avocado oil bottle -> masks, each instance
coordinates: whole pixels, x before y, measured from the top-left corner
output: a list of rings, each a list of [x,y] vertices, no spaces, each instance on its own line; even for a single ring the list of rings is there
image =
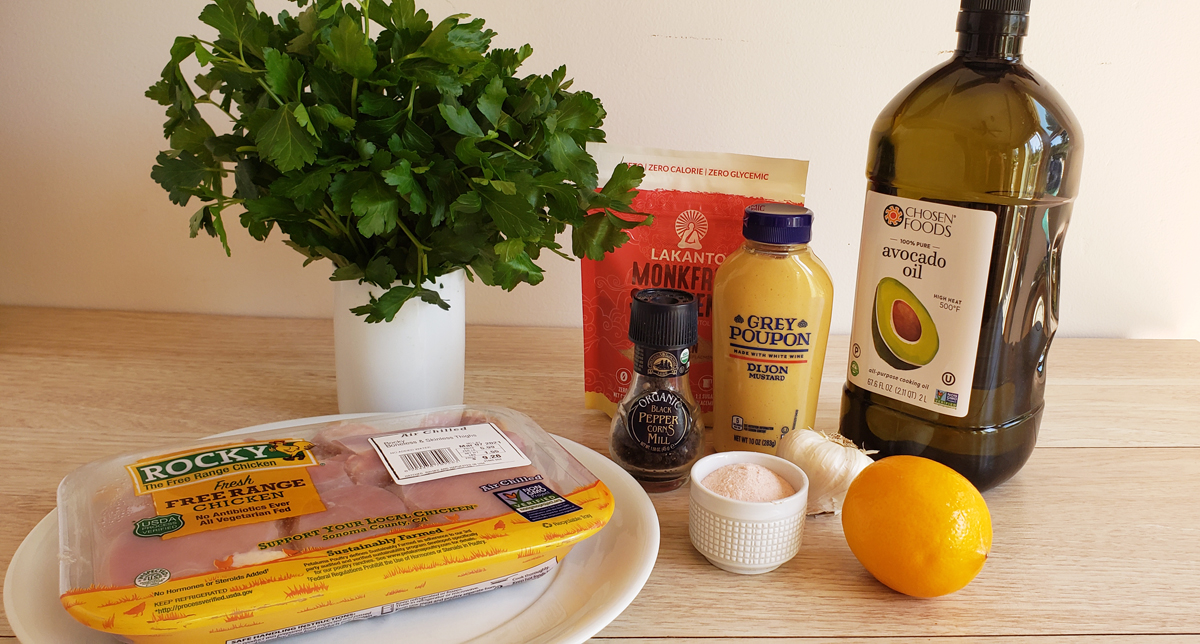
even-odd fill
[[[958,44],[953,58],[914,81],[883,110],[871,132],[867,173],[868,179],[848,369],[841,410],[840,433],[879,455],[914,454],[935,459],[956,469],[983,491],[1002,483],[1019,470],[1033,451],[1043,410],[1047,354],[1058,320],[1060,267],[1063,240],[1081,176],[1082,140],[1075,118],[1061,97],[1022,61],[1022,43],[1027,28],[1030,0],[962,0],[957,26]]]

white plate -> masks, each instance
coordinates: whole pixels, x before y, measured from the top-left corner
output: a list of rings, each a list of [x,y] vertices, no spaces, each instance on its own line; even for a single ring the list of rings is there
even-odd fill
[[[616,506],[610,523],[596,535],[575,546],[554,573],[534,581],[426,607],[409,610],[282,640],[290,644],[311,644],[353,641],[361,644],[397,641],[397,633],[422,632],[422,642],[450,644],[577,644],[586,641],[617,617],[639,593],[654,566],[660,542],[657,514],[649,498],[636,481],[609,459],[575,442],[556,436],[557,441],[612,490]],[[113,644],[114,637],[86,628],[70,617],[60,605],[58,594],[58,514],[52,511],[35,527],[18,548],[7,571],[4,586],[4,608],[13,631],[22,644]],[[362,416],[345,415],[287,421],[237,430],[233,434]]]

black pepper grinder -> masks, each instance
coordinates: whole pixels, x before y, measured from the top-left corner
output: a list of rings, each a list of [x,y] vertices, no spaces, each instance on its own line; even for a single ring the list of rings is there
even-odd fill
[[[632,302],[628,337],[634,344],[634,368],[636,375],[612,419],[610,435],[610,457],[636,479],[648,492],[665,492],[679,487],[688,481],[690,468],[702,454],[704,429],[700,408],[693,398],[687,376],[690,360],[690,349],[697,341],[698,308],[695,297],[687,292],[671,289],[644,289],[635,293]]]

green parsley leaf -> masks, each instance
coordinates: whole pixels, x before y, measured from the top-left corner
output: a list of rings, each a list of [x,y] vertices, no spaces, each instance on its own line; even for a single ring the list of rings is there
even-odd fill
[[[503,113],[503,105],[508,95],[501,76],[495,76],[489,82],[484,91],[480,96],[476,104],[480,112],[496,127]]]
[[[448,126],[455,132],[464,136],[473,136],[482,138],[484,133],[471,115],[468,109],[460,105],[449,105],[445,103],[439,103],[438,108]]]
[[[361,280],[365,275],[364,270],[356,264],[351,264],[334,269],[329,281],[338,281]]]
[[[212,63],[216,58],[203,44],[197,41],[195,44],[195,53],[197,60],[201,66],[206,66]]]
[[[410,209],[415,213],[422,214],[427,211],[427,200],[424,191],[416,179],[410,160],[402,159],[398,164],[387,170],[383,171],[382,175],[386,183],[395,187],[401,196],[408,200]]]
[[[558,128],[562,130],[581,130],[595,127],[603,118],[605,113],[600,103],[591,94],[584,92],[577,92],[568,96],[564,101],[560,102],[554,114]]]
[[[237,149],[240,147],[253,146],[253,142],[245,137],[230,134],[205,139],[204,144],[207,149],[215,159],[219,159],[223,161],[236,161]]]
[[[359,95],[359,111],[370,116],[383,117],[388,117],[400,111],[400,106],[394,99],[372,92],[368,92]]]
[[[545,156],[552,164],[555,169],[566,174],[568,178],[585,190],[594,190],[598,181],[597,175],[598,171],[595,162],[575,141],[571,136],[563,132],[558,132],[547,136]]]
[[[207,204],[195,212],[189,220],[190,238],[196,238],[199,232],[202,228],[208,230],[212,230],[212,218]]]
[[[315,127],[310,118],[307,110],[303,104],[297,104],[293,112],[293,114],[298,124],[305,128],[311,135],[319,140],[319,136]]]
[[[443,63],[462,66],[471,65],[485,61],[483,54],[487,49],[494,32],[482,29],[484,22],[478,19],[462,25],[458,24],[459,19],[465,17],[465,13],[448,17],[437,25],[418,49],[416,55],[428,57]]]
[[[363,272],[363,276],[366,280],[383,288],[390,288],[392,283],[397,279],[398,275],[394,267],[391,265],[386,256],[380,256],[371,260]]]
[[[443,309],[448,310],[449,306],[436,291],[423,288],[419,289],[409,286],[394,286],[377,299],[374,295],[371,295],[370,304],[350,309],[355,315],[366,316],[366,322],[371,323],[392,321],[403,305],[410,299],[415,296],[428,303],[436,305]]]
[[[205,165],[191,152],[185,151],[174,157],[165,152],[160,153],[156,160],[156,165],[152,168],[151,177],[167,191],[172,202],[182,206],[187,204],[192,194],[185,189],[198,187],[205,179],[207,172]]]
[[[641,166],[619,163],[614,169],[610,178],[599,193],[589,193],[590,199],[588,209],[603,208],[629,213],[634,213],[632,202],[638,193],[634,188],[639,185],[644,177],[644,170]]]
[[[357,229],[365,237],[371,237],[389,232],[396,228],[398,220],[399,198],[395,190],[371,174],[370,178],[362,188],[355,192],[351,200],[351,207],[355,215],[359,217]]]
[[[311,119],[315,122],[319,124],[319,129],[325,129],[328,125],[332,125],[340,130],[348,132],[354,129],[356,123],[355,119],[341,113],[334,105],[321,104],[308,107],[308,113]]]
[[[296,92],[297,83],[304,74],[304,68],[302,64],[286,54],[270,48],[264,48],[264,62],[266,69],[266,82],[272,91],[281,99],[286,101],[297,98]]]
[[[332,170],[328,168],[320,168],[309,172],[299,173],[291,173],[279,178],[269,185],[271,192],[295,199],[302,197],[314,191],[323,191],[328,188],[332,177]]]
[[[312,43],[314,34],[317,30],[318,20],[315,4],[303,11],[296,17],[297,23],[301,30],[301,33],[288,42],[287,51],[298,54],[304,53]]]
[[[223,247],[227,257],[231,257],[231,250],[228,243],[227,235],[221,215],[221,210],[213,205],[205,207],[210,211],[212,218],[212,226]]]
[[[365,36],[358,22],[348,16],[343,16],[340,22],[329,32],[329,44],[319,44],[318,48],[322,56],[353,77],[361,80],[368,78],[376,68],[376,59],[370,47],[364,42]]]
[[[489,186],[480,188],[476,193],[480,195],[483,207],[495,223],[497,227],[507,238],[536,238],[542,236],[543,226],[527,197],[523,195],[507,195]]]
[[[544,280],[543,270],[535,264],[526,252],[522,252],[509,259],[497,258],[493,268],[493,276],[494,284],[510,291],[523,282],[535,285]]]
[[[642,225],[647,225],[653,220],[648,215],[644,221],[627,221],[605,211],[585,216],[585,223],[572,229],[573,251],[576,256],[596,260],[602,259],[604,254],[611,252],[628,240],[628,235],[623,231]]]
[[[154,84],[145,92],[145,96],[164,106],[171,105],[174,101],[174,93],[172,84],[165,79],[158,81]]]
[[[208,5],[202,11],[199,17],[201,21],[217,29],[221,36],[242,45],[255,54],[261,56],[262,47],[266,44],[266,35],[258,29],[257,17],[252,4],[246,0],[215,0],[213,4]]]
[[[213,130],[200,116],[194,107],[187,119],[181,122],[173,132],[170,138],[170,144],[173,149],[186,150],[202,158],[210,156],[210,151],[204,144],[209,138],[215,136]]]
[[[316,160],[317,144],[315,138],[300,125],[293,114],[295,106],[290,104],[275,110],[268,109],[262,110],[270,114],[270,118],[265,122],[256,134],[255,139],[258,150],[277,166],[280,171],[286,172],[300,168]]]
[[[520,239],[509,239],[498,243],[494,246],[494,251],[497,257],[500,261],[507,262],[517,258],[517,257],[525,252],[525,242]]]
[[[255,161],[249,158],[244,158],[239,161],[235,170],[235,183],[238,197],[253,200],[259,197],[258,186],[254,183],[255,165]]]
[[[419,33],[427,33],[432,30],[432,25],[425,10],[416,10],[414,0],[393,0],[392,5],[393,16],[392,20],[397,29]]]

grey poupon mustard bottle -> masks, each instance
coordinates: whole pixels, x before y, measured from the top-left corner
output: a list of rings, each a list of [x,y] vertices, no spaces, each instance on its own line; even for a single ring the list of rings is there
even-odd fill
[[[618,406],[610,427],[610,457],[632,475],[649,492],[673,490],[687,482],[691,466],[702,456],[704,428],[701,410],[691,394],[688,375],[691,349],[698,340],[698,306],[693,294],[673,289],[643,289],[634,294],[631,306],[628,338],[634,343],[634,380]]]
[[[846,383],[842,399],[840,433],[879,455],[917,454],[951,465],[983,491],[1004,481],[1019,470],[1034,449],[1043,406],[1047,354],[1058,323],[1060,264],[1064,238],[1080,179],[1083,141],[1074,116],[1057,92],[1022,62],[1022,43],[1027,30],[1030,0],[963,0],[957,23],[958,45],[953,58],[913,82],[882,111],[871,133],[867,170],[868,182]]]
[[[813,427],[832,311],[833,284],[825,267],[808,246],[812,236],[813,213],[803,206],[763,202],[745,208],[742,231],[745,241],[717,270],[713,289],[714,397],[713,438],[716,451],[741,450],[774,454],[780,440],[793,428]]]

